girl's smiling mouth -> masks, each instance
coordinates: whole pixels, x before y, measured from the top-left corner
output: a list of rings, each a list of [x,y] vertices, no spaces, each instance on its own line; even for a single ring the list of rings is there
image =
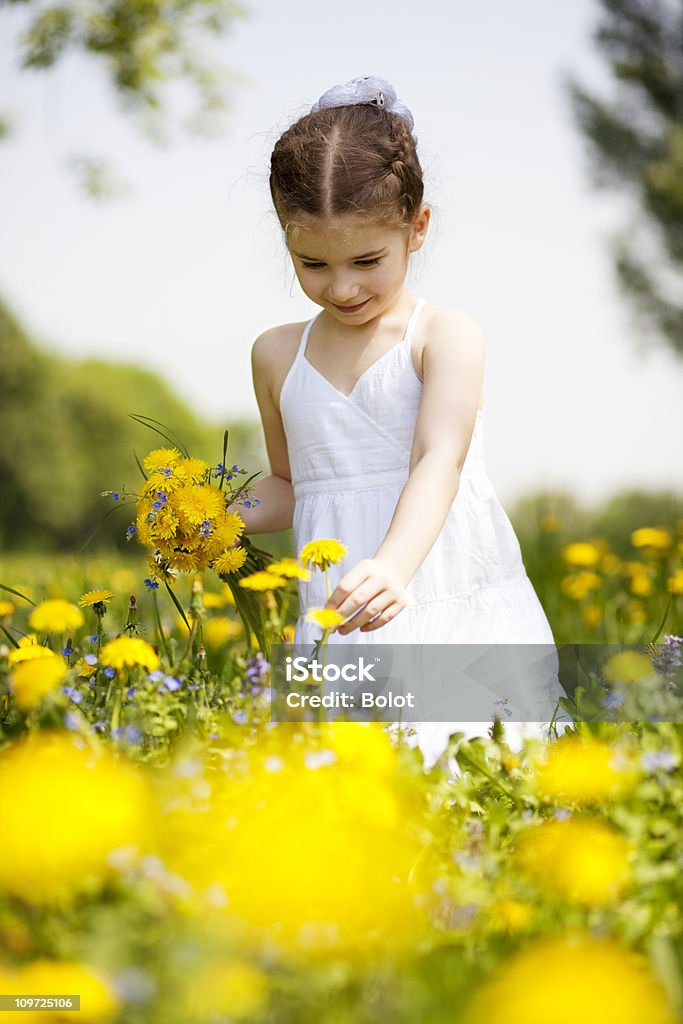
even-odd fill
[[[343,313],[354,313],[361,310],[366,304],[369,300],[369,299],[359,304],[343,306],[337,305],[333,303],[335,309]]]

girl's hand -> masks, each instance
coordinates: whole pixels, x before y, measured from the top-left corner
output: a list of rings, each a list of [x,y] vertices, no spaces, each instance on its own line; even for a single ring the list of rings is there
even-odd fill
[[[336,629],[340,634],[345,635],[358,627],[362,633],[372,631],[384,625],[396,616],[407,605],[407,594],[405,586],[398,573],[388,565],[375,558],[361,560],[340,581],[330,596],[324,607],[335,609],[346,617],[353,615],[352,619]]]

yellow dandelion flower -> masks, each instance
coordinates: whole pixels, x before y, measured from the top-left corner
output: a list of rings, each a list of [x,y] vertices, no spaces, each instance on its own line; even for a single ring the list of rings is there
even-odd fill
[[[36,634],[30,634],[21,638],[19,642],[19,647],[11,650],[8,659],[10,666],[28,660],[50,657],[56,657],[55,653],[49,648],[38,644]]]
[[[225,511],[216,520],[213,531],[205,541],[206,550],[212,558],[217,558],[234,544],[244,533],[245,525],[244,521],[237,513]]]
[[[81,1010],[78,1016],[85,1015],[91,1024],[103,1024],[113,1019],[120,1009],[120,1000],[112,984],[98,968],[78,962],[56,961],[41,958],[11,971],[13,992],[41,993],[79,993]],[[21,1010],[22,1019],[50,1024],[63,1015],[60,1011],[55,1011],[57,1016],[39,1009],[35,1015]]]
[[[218,616],[207,620],[203,627],[202,638],[207,647],[212,648],[220,648],[230,641],[238,638],[242,635],[243,629],[241,623],[226,616]]]
[[[199,484],[203,482],[207,473],[210,469],[208,463],[203,460],[195,458],[184,458],[174,467],[175,472],[180,479],[190,483]]]
[[[217,489],[209,485],[186,484],[177,490],[169,500],[178,516],[183,529],[200,527],[205,520],[211,521],[219,515],[224,507],[224,497]]]
[[[203,595],[204,607],[209,610],[221,608],[225,606],[226,602],[224,596],[210,591],[205,591]]]
[[[200,569],[199,560],[193,552],[185,551],[174,551],[168,558],[168,566],[170,570],[187,573],[194,572]]]
[[[75,668],[79,677],[84,678],[89,678],[97,672],[97,665],[91,665],[81,658],[76,663]]]
[[[624,651],[609,657],[603,667],[603,673],[606,681],[612,683],[624,682],[629,683],[638,683],[652,679],[655,674],[655,670],[649,658],[645,655],[636,651]]]
[[[236,547],[226,551],[212,563],[213,570],[218,574],[228,574],[236,571],[244,565],[247,557],[247,550],[241,547]]]
[[[266,567],[266,571],[290,578],[296,578],[306,580],[310,580],[310,572],[304,568],[293,558],[284,558],[270,564]]]
[[[82,749],[68,733],[51,731],[37,733],[0,751],[0,793],[12,793],[12,799],[3,802],[3,839],[0,845],[0,887],[32,905],[61,904],[62,900],[84,889],[93,892],[115,871],[109,859],[111,852],[125,846],[151,853],[154,804],[143,776],[130,765],[122,763],[105,750],[96,756],[90,748]]]
[[[632,881],[629,863],[634,844],[599,820],[572,818],[566,820],[551,820],[529,827],[520,834],[515,860],[521,872],[550,893],[568,901],[589,906],[605,905],[615,901]]]
[[[80,598],[78,604],[82,607],[89,607],[98,604],[105,604],[114,597],[114,593],[112,591],[104,589],[97,589],[86,593]]]
[[[677,569],[672,576],[667,579],[666,587],[669,592],[673,594],[683,594],[683,569]]]
[[[313,608],[308,610],[305,615],[305,620],[318,625],[324,630],[332,629],[344,622],[346,617],[334,609],[318,608],[320,609]]]
[[[638,1024],[642,1024],[644,1012],[649,1024],[676,1024],[676,1016],[669,1004],[665,989],[652,971],[645,957],[622,946],[612,939],[578,934],[538,940],[506,961],[486,984],[477,992],[467,1008],[462,1024],[542,1024]]]
[[[634,547],[651,549],[657,551],[664,551],[668,550],[672,543],[672,538],[668,530],[664,529],[644,527],[636,530],[631,535],[631,542]]]
[[[14,667],[10,676],[10,686],[16,703],[19,708],[26,712],[33,708],[49,693],[56,689],[63,681],[67,672],[67,668],[63,660],[57,656],[47,658],[41,658],[24,661]]]
[[[601,624],[603,615],[602,610],[599,605],[592,604],[583,609],[582,616],[584,623],[590,628],[595,629]]]
[[[530,926],[533,916],[532,908],[527,904],[511,899],[500,899],[487,908],[487,919],[491,927],[497,931],[519,932],[526,929]]]
[[[153,648],[142,639],[134,637],[120,637],[107,643],[102,649],[100,659],[102,664],[120,671],[130,667],[139,666],[146,668],[150,672],[155,671],[159,666],[159,659]]]
[[[347,553],[347,549],[340,541],[333,539],[320,539],[307,543],[299,554],[299,559],[306,567],[310,564],[317,567],[324,571],[331,565],[340,563]]]
[[[181,453],[175,448],[161,448],[151,451],[143,460],[143,466],[151,473],[168,468],[174,467],[182,458]]]
[[[55,598],[41,602],[37,607],[33,609],[29,617],[30,627],[40,633],[56,633],[73,632],[83,625],[84,617],[80,609],[66,600]]]
[[[262,591],[273,590],[287,585],[287,580],[283,577],[263,571],[259,571],[243,578],[239,582],[239,586],[248,589],[256,591]]]
[[[13,612],[15,608],[14,604],[10,601],[6,600],[0,600],[0,618],[5,618],[10,616]]]
[[[166,506],[156,514],[156,518],[148,525],[149,533],[151,537],[156,542],[173,540],[177,537],[180,527],[179,519],[171,507]]]
[[[268,979],[265,973],[247,961],[219,959],[203,963],[193,977],[187,979],[187,985],[183,995],[183,1007],[188,1020],[211,1022],[220,1019],[232,1019],[251,1018],[259,1014],[267,1001],[268,989]]]
[[[637,596],[649,596],[653,591],[653,584],[650,578],[644,573],[634,573],[631,578],[630,591]]]
[[[567,564],[578,567],[585,567],[589,568],[598,564],[600,557],[600,550],[596,544],[588,542],[575,542],[566,546],[563,551],[563,556]]]
[[[563,578],[560,585],[562,592],[572,599],[577,600],[581,600],[585,597],[592,591],[600,588],[600,579],[599,575],[591,571],[584,570]]]
[[[583,804],[619,798],[633,788],[637,780],[637,773],[624,754],[608,743],[599,740],[568,737],[559,739],[544,750],[545,759],[536,761],[533,785],[538,794],[551,801]]]

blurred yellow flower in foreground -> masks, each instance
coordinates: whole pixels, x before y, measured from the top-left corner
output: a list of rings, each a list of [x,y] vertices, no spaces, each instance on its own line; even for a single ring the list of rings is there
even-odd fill
[[[38,644],[36,634],[31,634],[20,639],[19,643],[19,647],[11,650],[8,659],[10,665],[14,665],[23,661],[56,656],[54,651],[50,648]]]
[[[618,798],[633,788],[638,778],[635,768],[627,761],[626,756],[608,743],[597,740],[568,737],[559,739],[544,750],[545,759],[536,762],[532,783],[537,793],[551,801],[583,804]]]
[[[566,546],[563,551],[563,556],[568,565],[580,567],[593,567],[600,561],[600,550],[595,544],[588,542],[575,542]]]
[[[12,601],[6,600],[0,600],[0,618],[4,618],[10,616],[13,612],[15,607]]]
[[[273,948],[295,959],[314,959],[334,955],[366,957],[373,949],[415,944],[426,921],[416,877],[410,876],[422,847],[415,833],[422,806],[416,795],[414,776],[397,772],[397,754],[386,732],[366,733],[361,723],[335,723],[336,729],[364,730],[347,739],[333,729],[320,735],[320,743],[303,742],[305,733],[294,733],[286,724],[269,731],[261,744],[231,762],[230,771],[207,774],[211,787],[197,799],[195,778],[183,802],[175,795],[169,802],[161,833],[162,855],[170,870],[188,881],[199,895],[222,893],[225,906],[216,911],[251,942]],[[196,900],[197,913],[207,910]]]
[[[221,960],[217,959],[206,963],[189,973],[183,1001],[186,1014],[191,1021],[243,1018],[257,1014],[267,1002],[269,985],[267,975],[247,961],[232,959]]]
[[[489,907],[486,911],[488,923],[495,930],[505,930],[511,932],[522,931],[530,926],[533,916],[532,908],[527,904],[511,899],[500,899]]]
[[[59,598],[45,600],[35,607],[29,616],[29,626],[38,633],[56,633],[73,632],[83,625],[84,617],[80,609],[66,600]]]
[[[67,666],[61,658],[54,655],[52,657],[33,659],[21,662],[13,669],[10,678],[10,684],[16,703],[21,710],[28,711],[34,707],[50,692],[57,688],[63,681],[67,672]]]
[[[98,1024],[112,1019],[120,1008],[120,1000],[113,987],[99,969],[92,966],[76,962],[53,961],[43,958],[14,969],[0,969],[0,994],[29,994],[80,995],[80,1011],[54,1009],[10,1011],[3,1013],[3,1022],[15,1021],[28,1024],[60,1024],[72,1018],[86,1020],[91,1024]]]
[[[347,553],[347,549],[340,541],[333,539],[320,539],[309,542],[304,546],[299,554],[299,558],[305,566],[311,564],[324,571],[331,565],[340,563]]]
[[[121,671],[128,667],[142,666],[150,672],[155,671],[159,666],[159,659],[153,648],[144,640],[134,637],[119,637],[106,644],[102,649],[100,659],[102,665]]]
[[[0,846],[0,886],[29,903],[43,905],[62,902],[81,890],[96,891],[113,870],[107,856],[118,847],[141,844],[144,848],[150,837],[153,807],[146,783],[140,773],[105,751],[99,757],[89,750],[79,748],[69,734],[40,732],[6,748],[0,754],[0,792],[13,794],[3,805],[3,840]]]
[[[661,984],[654,975],[646,959],[612,940],[578,934],[545,939],[523,950],[502,965],[492,978],[476,995],[467,1010],[461,1024],[610,1024],[676,1024],[676,1018]]]
[[[615,901],[631,880],[629,862],[631,846],[627,839],[597,820],[571,818],[563,821],[552,820],[528,827],[520,835],[515,859],[522,873],[533,879],[545,891],[568,901],[591,906],[599,906]]]

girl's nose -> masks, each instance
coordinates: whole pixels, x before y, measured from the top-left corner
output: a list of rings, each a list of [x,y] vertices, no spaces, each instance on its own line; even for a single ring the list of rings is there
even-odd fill
[[[334,282],[329,289],[329,297],[331,302],[338,305],[351,304],[354,298],[358,296],[360,292],[359,286],[350,281],[341,279]]]

